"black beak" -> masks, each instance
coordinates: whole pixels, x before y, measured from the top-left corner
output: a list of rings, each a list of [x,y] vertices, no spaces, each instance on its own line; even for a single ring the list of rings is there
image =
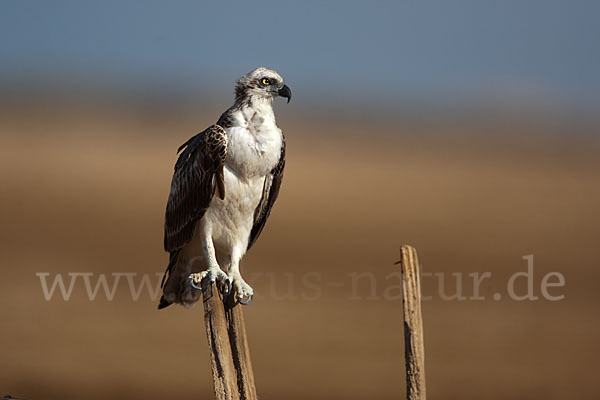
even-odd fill
[[[278,90],[278,94],[279,96],[287,98],[287,103],[289,103],[291,99],[292,96],[290,88],[286,85],[285,85],[280,89]]]

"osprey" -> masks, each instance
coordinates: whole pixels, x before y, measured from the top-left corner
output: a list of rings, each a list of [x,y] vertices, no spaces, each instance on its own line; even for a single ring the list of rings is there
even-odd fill
[[[164,249],[171,254],[162,284],[163,292],[158,308],[162,309],[173,303],[190,305],[199,300],[202,280],[212,288],[215,283],[224,294],[234,293],[236,303],[248,304],[252,300],[253,290],[242,278],[239,267],[240,260],[255,242],[262,231],[279,193],[285,162],[285,141],[281,130],[277,127],[272,106],[273,98],[281,96],[291,100],[291,92],[279,74],[262,66],[242,76],[236,81],[234,105],[222,114],[217,123],[191,138],[178,148],[179,158],[176,162],[166,209],[164,236]]]

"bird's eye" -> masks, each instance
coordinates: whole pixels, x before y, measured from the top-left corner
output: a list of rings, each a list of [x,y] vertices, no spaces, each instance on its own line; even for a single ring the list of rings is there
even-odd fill
[[[262,84],[265,85],[270,85],[271,83],[269,79],[267,78],[263,78],[261,81]]]

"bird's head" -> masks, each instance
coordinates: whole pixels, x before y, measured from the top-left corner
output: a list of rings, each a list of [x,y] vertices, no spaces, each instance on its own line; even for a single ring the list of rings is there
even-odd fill
[[[275,71],[264,67],[260,67],[253,70],[239,78],[236,83],[235,95],[237,100],[250,99],[253,97],[264,99],[271,101],[274,97],[279,96],[286,97],[289,103],[292,96],[290,88],[284,84],[283,78]]]

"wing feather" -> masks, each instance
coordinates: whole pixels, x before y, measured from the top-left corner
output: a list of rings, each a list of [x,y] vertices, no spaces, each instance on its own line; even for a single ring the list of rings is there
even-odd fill
[[[225,193],[223,168],[227,151],[227,136],[225,131],[220,125],[213,125],[191,138],[178,149],[180,155],[176,163],[169,196],[166,208],[164,238],[164,247],[166,251],[173,252],[180,249],[192,239],[196,224],[202,217],[206,211],[215,193],[223,200]]]
[[[254,221],[249,240],[247,249],[250,249],[260,235],[263,229],[278,196],[283,177],[286,157],[285,151],[286,149],[285,138],[283,138],[281,153],[278,164],[273,169],[269,175],[265,179],[263,187],[263,193],[260,201],[254,213]]]

